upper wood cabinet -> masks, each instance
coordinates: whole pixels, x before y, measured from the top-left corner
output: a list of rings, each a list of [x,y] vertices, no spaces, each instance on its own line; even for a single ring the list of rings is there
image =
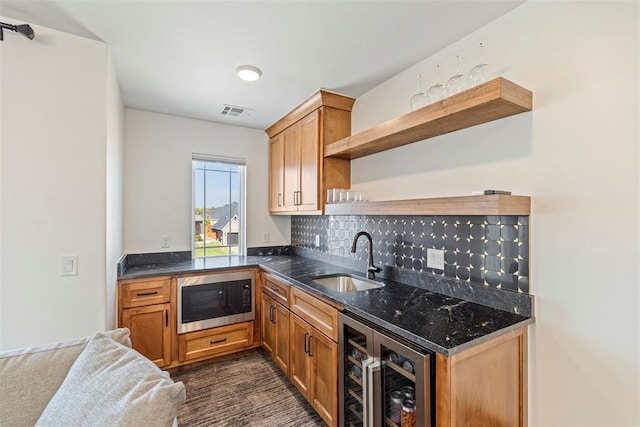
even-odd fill
[[[349,136],[351,128],[351,110],[355,99],[325,91],[319,90],[270,127],[265,130],[270,139],[270,148],[269,197],[271,214],[323,214],[326,188],[350,188],[350,161],[345,159],[324,157],[324,147],[333,142]]]

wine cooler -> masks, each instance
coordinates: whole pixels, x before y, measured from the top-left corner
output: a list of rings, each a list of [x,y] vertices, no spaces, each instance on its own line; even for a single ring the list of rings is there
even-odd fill
[[[378,331],[364,321],[340,313],[340,329],[339,333],[340,359],[339,388],[340,427],[420,427],[433,425],[434,420],[433,413],[432,383],[433,361],[432,353]]]

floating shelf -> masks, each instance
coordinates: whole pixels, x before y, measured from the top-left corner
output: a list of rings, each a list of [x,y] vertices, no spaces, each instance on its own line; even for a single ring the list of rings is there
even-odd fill
[[[327,145],[324,152],[324,157],[334,157],[346,159],[354,159],[470,127],[532,110],[532,92],[503,78],[497,78],[432,104],[398,117],[354,135],[342,139]]]
[[[530,196],[502,195],[480,195],[478,196],[467,196],[386,201],[359,203],[331,204],[325,205],[325,215],[331,215],[526,215],[530,215]]]

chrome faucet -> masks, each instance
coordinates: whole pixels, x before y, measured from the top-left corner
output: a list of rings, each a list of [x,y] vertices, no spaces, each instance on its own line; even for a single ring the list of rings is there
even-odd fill
[[[369,258],[367,272],[367,279],[375,279],[375,273],[383,271],[380,267],[375,266],[373,260],[373,244],[371,235],[367,231],[362,231],[357,233],[354,237],[351,250],[352,254],[356,252],[356,247],[359,236],[365,236],[368,241],[368,250]]]

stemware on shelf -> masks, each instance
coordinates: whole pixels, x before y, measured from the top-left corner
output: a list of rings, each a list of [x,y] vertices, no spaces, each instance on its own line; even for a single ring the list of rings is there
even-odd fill
[[[427,105],[427,95],[422,89],[422,74],[418,75],[419,83],[419,92],[412,97],[410,101],[412,111],[416,110]]]
[[[483,52],[484,43],[480,41],[479,45],[480,53],[480,63],[471,70],[468,77],[469,86],[472,87],[476,86],[489,80],[493,77],[493,70],[490,64],[484,63]]]
[[[427,102],[430,104],[438,101],[444,98],[446,94],[446,90],[444,86],[440,82],[440,73],[439,71],[440,67],[438,63],[437,68],[437,77],[436,84],[430,87],[427,93]]]
[[[464,75],[460,73],[460,55],[456,55],[456,74],[450,78],[447,82],[446,87],[446,92],[448,96],[461,92],[467,88],[467,80]]]

